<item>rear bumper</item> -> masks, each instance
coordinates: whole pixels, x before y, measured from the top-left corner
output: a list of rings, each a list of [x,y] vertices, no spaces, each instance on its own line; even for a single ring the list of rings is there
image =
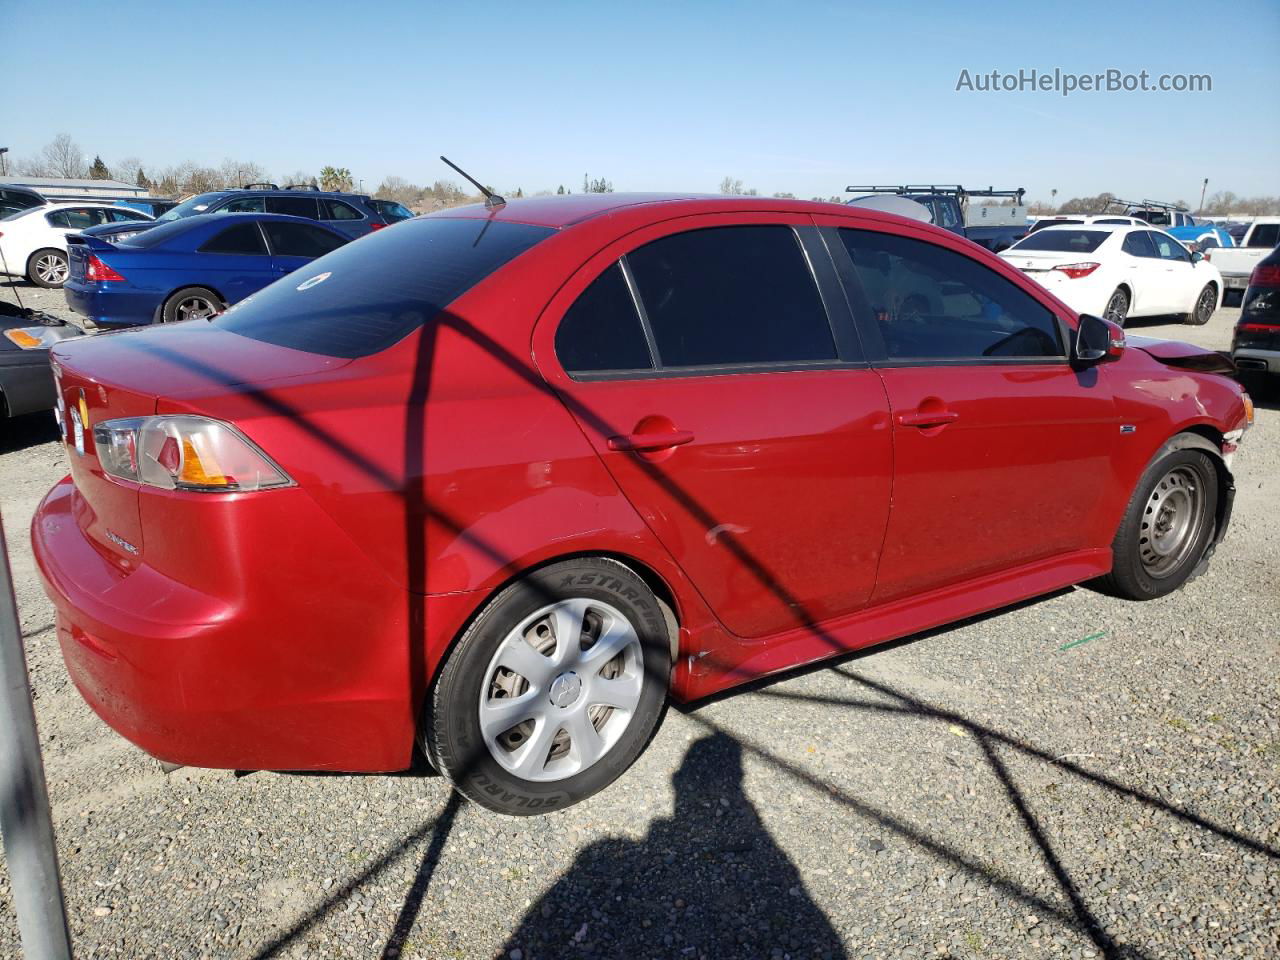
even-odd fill
[[[153,322],[160,302],[158,295],[126,287],[122,289],[109,284],[84,284],[75,280],[70,280],[62,287],[68,306],[72,311],[92,321],[95,325],[104,327],[145,325]]]
[[[211,503],[207,531],[189,524],[180,537],[194,544],[209,542],[208,565],[220,565],[212,579],[235,586],[209,593],[190,584],[199,580],[198,571],[182,570],[183,581],[166,575],[145,561],[125,566],[84,535],[80,525],[88,508],[68,476],[51,490],[38,509],[32,526],[33,548],[44,586],[57,608],[57,635],[70,676],[88,704],[119,734],[163,761],[187,765],[239,769],[318,769],[370,771],[405,769],[411,762],[417,709],[421,698],[424,624],[457,619],[427,615],[431,598],[410,598],[346,545],[301,490],[279,491],[292,497],[268,496],[265,513],[247,499],[223,501],[249,515],[232,533],[233,554],[219,549],[228,516]],[[275,542],[270,551],[244,541],[256,525],[259,539]],[[221,567],[243,568],[229,577]]]

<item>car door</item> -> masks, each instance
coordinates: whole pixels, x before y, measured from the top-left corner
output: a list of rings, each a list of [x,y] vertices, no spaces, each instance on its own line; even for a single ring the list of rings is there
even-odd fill
[[[273,270],[277,276],[283,276],[319,257],[343,245],[349,239],[322,227],[284,221],[265,220],[261,223],[271,251]]]
[[[1098,546],[1094,508],[1111,478],[1110,452],[1118,436],[1116,412],[1103,370],[1076,372],[1066,360],[1065,323],[1026,281],[922,231],[843,228],[823,231],[839,264],[870,360],[883,378],[889,401],[894,443],[893,504],[872,602],[882,603]]]
[[[272,282],[278,276],[257,221],[240,221],[230,217],[226,224],[199,247],[201,269],[208,274],[201,281],[221,294],[227,304],[234,304]]]
[[[619,486],[728,631],[752,639],[846,614],[865,605],[871,593],[888,514],[892,456],[884,388],[852,339],[847,304],[821,294],[813,269],[826,270],[826,291],[837,289],[830,262],[812,258],[815,233],[806,217],[757,214],[689,218],[640,231],[606,249],[586,264],[545,310],[535,337],[535,358]]]
[[[1165,288],[1164,266],[1152,241],[1149,231],[1142,229],[1126,233],[1121,245],[1121,257],[1123,268],[1120,272],[1121,277],[1126,278],[1131,290],[1130,316],[1155,315],[1167,310],[1168,297]]]
[[[1159,261],[1164,277],[1161,298],[1164,313],[1188,313],[1194,308],[1196,297],[1199,292],[1198,279],[1190,253],[1177,239],[1161,231],[1148,231],[1159,257]]]

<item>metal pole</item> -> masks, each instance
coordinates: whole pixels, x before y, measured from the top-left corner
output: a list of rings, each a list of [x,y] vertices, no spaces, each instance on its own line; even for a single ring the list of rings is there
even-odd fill
[[[59,873],[55,842],[32,701],[30,695],[28,673],[3,526],[0,521],[0,827],[22,945],[27,960],[70,960],[72,954]]]

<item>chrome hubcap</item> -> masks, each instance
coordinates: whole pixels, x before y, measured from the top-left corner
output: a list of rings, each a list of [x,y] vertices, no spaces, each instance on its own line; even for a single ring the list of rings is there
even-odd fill
[[[1169,575],[1181,565],[1198,538],[1205,514],[1204,494],[1198,477],[1190,468],[1177,467],[1167,473],[1154,488],[1144,511],[1139,537],[1139,550],[1141,561],[1148,575],[1158,579]]]
[[[632,623],[617,609],[599,601],[576,598],[547,605],[526,618],[502,640],[488,667],[480,693],[479,716],[481,735],[491,755],[505,769],[525,780],[546,782],[564,779],[586,770],[609,752],[627,729],[638,707],[644,684],[642,646]]]
[[[61,258],[50,254],[38,258],[35,265],[35,270],[40,279],[48,283],[63,283],[67,279],[68,269],[66,262]]]

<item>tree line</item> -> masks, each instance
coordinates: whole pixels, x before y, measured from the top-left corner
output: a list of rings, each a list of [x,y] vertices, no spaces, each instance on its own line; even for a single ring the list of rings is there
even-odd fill
[[[154,195],[176,197],[273,181],[283,185],[312,185],[329,191],[352,192],[357,184],[349,168],[327,165],[316,171],[296,170],[274,181],[263,166],[253,161],[226,159],[216,167],[188,161],[163,167],[151,167],[135,156],[126,156],[107,163],[96,153],[91,160],[69,134],[61,133],[34,155],[13,160],[12,171],[19,176],[108,179],[130,183],[149,190]],[[373,192],[373,196],[396,201],[418,212],[477,202],[482,196],[450,180],[435,180],[427,187],[398,176],[387,176]],[[1219,191],[1208,197],[1201,212],[1207,215],[1245,214],[1250,215],[1280,214],[1280,196],[1241,197],[1231,191]],[[1029,204],[1029,213],[1040,215],[1072,213],[1095,214],[1104,212],[1115,198],[1110,192],[1094,196],[1074,197],[1061,204],[1036,201]],[[741,179],[726,175],[718,185],[720,194],[758,196],[758,189],[745,187]],[[582,193],[609,193],[615,190],[611,180],[583,173],[581,188]],[[554,190],[537,190],[533,196],[573,194],[563,183]],[[512,197],[526,196],[522,187],[499,191],[488,185],[488,190]],[[810,197],[813,201],[843,203],[846,196]],[[794,199],[795,193],[775,192],[772,197]],[[1177,200],[1178,206],[1191,209],[1183,200]]]

